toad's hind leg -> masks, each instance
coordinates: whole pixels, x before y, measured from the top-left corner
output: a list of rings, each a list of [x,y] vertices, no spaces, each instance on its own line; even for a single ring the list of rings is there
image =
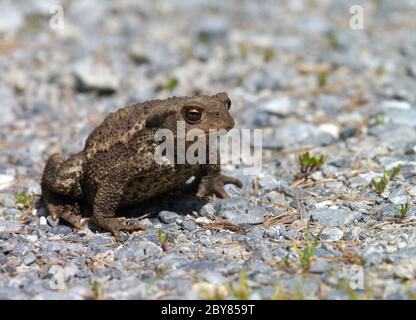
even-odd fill
[[[78,199],[82,198],[82,190],[81,185],[82,173],[83,155],[81,153],[70,156],[66,161],[63,156],[59,154],[52,155],[48,160],[42,178],[42,185],[48,190],[54,193],[67,196]]]
[[[63,155],[55,154],[49,158],[44,171],[41,184],[43,201],[47,210],[54,219],[62,218],[77,228],[82,228],[80,217],[80,206],[77,200],[82,198],[82,193],[80,180],[82,176],[82,154],[77,154],[72,156],[67,160],[65,162]]]

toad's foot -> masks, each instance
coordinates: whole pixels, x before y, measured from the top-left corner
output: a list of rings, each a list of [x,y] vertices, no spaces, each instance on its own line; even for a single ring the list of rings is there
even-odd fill
[[[226,184],[231,184],[235,185],[240,188],[243,188],[243,183],[239,179],[232,177],[220,174],[214,177],[208,176],[202,177],[196,196],[200,199],[205,199],[209,196],[213,194],[217,195],[220,198],[229,198],[229,194],[225,191],[224,186]]]
[[[92,219],[91,223],[92,222],[99,227],[105,230],[107,230],[111,232],[114,236],[116,241],[120,242],[120,231],[125,231],[129,233],[137,231],[144,230],[145,228],[141,225],[140,224],[130,225],[128,223],[129,219],[122,218],[106,217],[108,218],[103,218],[98,220],[96,219]]]
[[[42,194],[43,192],[43,201],[47,210],[54,220],[56,220],[60,218],[66,221],[76,228],[78,229],[82,229],[83,225],[81,222],[81,212],[79,203],[74,200],[65,199],[67,198],[53,193],[44,188]]]

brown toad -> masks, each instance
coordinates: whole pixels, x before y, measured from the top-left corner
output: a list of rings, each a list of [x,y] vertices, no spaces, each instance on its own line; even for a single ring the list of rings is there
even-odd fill
[[[143,229],[141,225],[132,225],[115,217],[115,210],[120,207],[134,205],[142,201],[182,186],[190,177],[194,177],[198,185],[197,197],[202,199],[214,193],[221,198],[229,197],[223,185],[229,183],[242,187],[241,181],[235,178],[221,175],[219,164],[177,164],[176,161],[164,164],[155,160],[155,151],[160,142],[155,142],[155,134],[158,129],[169,129],[176,138],[177,122],[182,121],[185,125],[185,132],[195,128],[202,130],[204,135],[208,135],[210,129],[223,129],[230,130],[235,124],[229,112],[231,102],[226,93],[219,93],[212,96],[175,97],[164,100],[153,100],[126,107],[108,115],[106,119],[92,132],[86,141],[84,150],[77,154],[71,155],[66,161],[61,154],[53,154],[47,162],[42,179],[42,192],[45,206],[54,219],[61,218],[67,221],[77,228],[82,228],[80,216],[80,202],[84,201],[92,207],[92,215],[90,221],[102,229],[111,231],[118,241],[120,231],[130,232]]]

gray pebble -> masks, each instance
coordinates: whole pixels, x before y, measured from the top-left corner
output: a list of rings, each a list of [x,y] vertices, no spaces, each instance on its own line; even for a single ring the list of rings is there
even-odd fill
[[[195,221],[196,220],[191,219],[187,219],[183,221],[182,225],[186,230],[193,231],[196,229],[197,229],[197,225]]]
[[[159,217],[162,222],[168,224],[175,222],[175,220],[179,218],[180,217],[177,213],[169,211],[162,211],[160,212],[159,213]]]
[[[361,213],[352,211],[348,209],[315,209],[306,213],[306,217],[310,218],[312,221],[316,221],[323,226],[334,227],[338,226],[339,227],[347,225],[351,223],[356,220],[358,220],[362,217]]]

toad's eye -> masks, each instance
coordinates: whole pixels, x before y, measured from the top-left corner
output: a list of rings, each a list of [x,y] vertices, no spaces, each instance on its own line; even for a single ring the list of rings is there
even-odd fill
[[[230,109],[231,105],[231,101],[229,98],[226,102],[226,106],[228,110]]]
[[[192,123],[194,123],[199,122],[202,116],[202,111],[200,108],[194,107],[185,107],[184,110],[184,115],[187,122]]]

